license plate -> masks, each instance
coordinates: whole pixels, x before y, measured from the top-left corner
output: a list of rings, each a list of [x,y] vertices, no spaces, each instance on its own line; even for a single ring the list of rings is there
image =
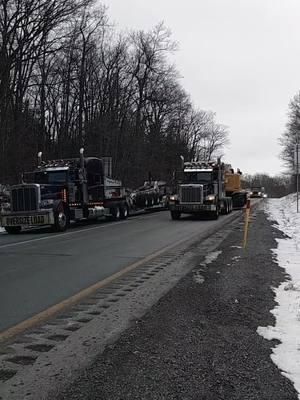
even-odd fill
[[[2,218],[1,222],[2,226],[26,226],[41,225],[45,225],[49,223],[49,218],[48,214],[41,214],[37,215],[16,216],[2,216]]]
[[[214,205],[206,205],[200,204],[202,205],[194,204],[190,204],[188,205],[170,205],[170,209],[172,210],[176,210],[184,212],[195,211],[201,212],[202,211],[214,211],[216,210],[216,206]]]

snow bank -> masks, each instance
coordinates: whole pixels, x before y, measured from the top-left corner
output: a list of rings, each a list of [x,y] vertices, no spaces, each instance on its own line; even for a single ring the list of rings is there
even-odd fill
[[[283,239],[276,239],[278,243],[278,247],[272,251],[279,265],[285,269],[290,276],[290,281],[283,282],[278,288],[274,289],[276,300],[278,304],[272,312],[276,319],[276,326],[260,327],[256,331],[268,340],[278,339],[281,343],[274,348],[271,357],[274,363],[282,370],[282,374],[291,380],[299,394],[298,397],[300,400],[300,213],[296,213],[296,195],[292,194],[281,199],[269,199],[266,205],[266,210],[270,220],[276,221],[276,227],[290,237]]]

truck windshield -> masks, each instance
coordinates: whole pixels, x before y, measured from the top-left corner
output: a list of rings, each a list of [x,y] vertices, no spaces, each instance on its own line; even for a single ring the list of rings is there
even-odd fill
[[[35,183],[44,184],[64,184],[68,182],[68,171],[66,170],[58,170],[56,171],[40,171],[35,173]]]
[[[211,183],[212,181],[212,172],[208,171],[210,172],[200,171],[202,172],[185,172],[184,175],[184,182],[187,183]]]

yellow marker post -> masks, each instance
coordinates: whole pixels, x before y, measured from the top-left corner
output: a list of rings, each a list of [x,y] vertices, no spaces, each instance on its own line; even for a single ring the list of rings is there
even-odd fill
[[[244,234],[242,246],[245,250],[247,243],[248,229],[249,225],[250,213],[251,208],[250,207],[250,199],[248,199],[246,204],[245,213],[245,217]]]

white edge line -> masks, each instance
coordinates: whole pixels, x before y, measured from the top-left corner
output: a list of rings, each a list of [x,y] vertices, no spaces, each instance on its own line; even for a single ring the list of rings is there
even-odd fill
[[[30,239],[18,242],[10,243],[2,245],[0,245],[0,249],[10,247],[12,247],[25,244],[44,240],[49,239],[54,239],[63,236],[68,236],[79,233],[98,229],[105,228],[122,224],[129,222],[136,218],[132,217],[134,218],[129,218],[131,219],[127,221],[123,221],[112,223],[107,224],[99,226],[95,226],[90,228],[83,229],[79,229],[77,230],[64,233],[47,236],[41,237],[43,238]]]

